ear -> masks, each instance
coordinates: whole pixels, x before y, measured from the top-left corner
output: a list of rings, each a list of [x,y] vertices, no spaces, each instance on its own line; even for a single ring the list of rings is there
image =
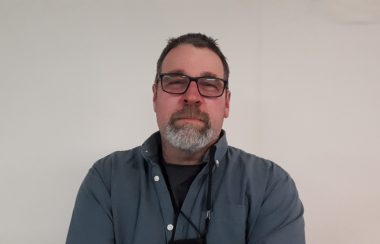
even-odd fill
[[[157,92],[157,83],[155,83],[152,85],[153,99],[153,104],[154,112],[156,112],[156,108]]]
[[[229,116],[230,106],[230,102],[231,94],[230,90],[226,90],[225,99],[224,117],[227,118]]]

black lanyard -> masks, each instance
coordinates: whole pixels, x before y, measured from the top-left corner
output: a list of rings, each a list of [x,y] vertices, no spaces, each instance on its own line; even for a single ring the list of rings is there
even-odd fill
[[[212,171],[215,164],[215,159],[216,145],[212,145],[209,151],[208,174],[208,186],[206,200],[206,210],[205,229],[202,235],[202,233],[191,220],[188,216],[183,213],[178,204],[174,196],[174,194],[170,184],[167,172],[164,166],[161,167],[164,176],[170,195],[172,204],[175,211],[175,216],[173,232],[170,242],[174,242],[174,239],[179,215],[181,214],[196,231],[201,238],[205,238],[208,232],[211,217],[212,205]]]

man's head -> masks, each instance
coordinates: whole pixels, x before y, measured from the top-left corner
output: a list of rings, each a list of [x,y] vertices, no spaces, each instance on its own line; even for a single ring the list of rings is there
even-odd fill
[[[224,56],[213,39],[201,34],[187,34],[174,39],[170,39],[166,47],[163,51],[157,63],[157,76],[155,84],[153,86],[153,102],[158,124],[162,139],[170,144],[174,147],[190,153],[195,152],[209,146],[218,139],[223,123],[224,118],[228,117],[230,96],[227,80],[229,73],[228,65]]]
[[[189,44],[195,47],[202,48],[207,48],[211,50],[218,55],[223,65],[224,73],[223,78],[228,81],[229,75],[229,66],[227,62],[226,58],[218,46],[215,39],[212,38],[200,33],[190,33],[183,35],[176,38],[170,38],[166,46],[163,50],[157,62],[156,71],[157,75],[158,74],[162,73],[162,65],[163,61],[168,53],[173,49],[180,45],[185,44]]]

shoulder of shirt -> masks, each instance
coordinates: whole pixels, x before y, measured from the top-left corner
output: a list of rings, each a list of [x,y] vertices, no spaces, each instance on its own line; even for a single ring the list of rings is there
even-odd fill
[[[257,198],[259,203],[270,196],[274,199],[278,196],[282,197],[282,194],[289,194],[298,197],[297,189],[293,180],[289,173],[277,164],[270,160],[262,158],[250,153],[248,153],[240,149],[229,146],[227,155],[231,170],[230,171],[235,178],[238,178],[247,183],[247,195]]]
[[[138,146],[127,150],[117,151],[115,151],[111,153],[96,161],[93,166],[98,167],[110,167],[110,166],[114,167],[118,165],[119,164],[126,164],[131,163],[139,159],[137,157],[141,158],[141,152],[140,154],[141,146]]]
[[[232,146],[228,146],[227,156],[229,159],[230,163],[234,164],[233,167],[240,168],[247,174],[252,175],[252,177],[258,177],[263,178],[261,177],[278,178],[286,178],[290,177],[288,172],[286,171],[280,166],[276,163],[272,161],[255,155],[256,154],[249,153],[241,149]]]
[[[141,150],[141,145],[136,147],[128,150],[118,151],[113,152],[98,160],[94,163],[90,169],[90,173],[94,173],[102,178],[109,178],[112,174],[114,172],[121,169],[121,168],[130,167],[132,168],[138,166],[136,165],[141,165],[142,160],[142,156],[140,152]]]

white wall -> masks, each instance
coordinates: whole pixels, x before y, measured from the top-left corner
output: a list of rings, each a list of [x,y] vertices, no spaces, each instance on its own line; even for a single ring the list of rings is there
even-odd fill
[[[217,38],[230,63],[231,68],[232,112],[225,125],[231,144],[275,161],[288,171],[296,180],[305,208],[307,239],[309,244],[329,243],[362,244],[380,243],[380,194],[378,173],[380,169],[379,147],[380,143],[380,81],[380,0],[312,0],[168,1],[104,1],[76,0],[57,1],[39,0],[0,0],[0,217],[0,244],[43,244],[64,243],[75,197],[81,181],[94,161],[110,152],[139,145],[156,127],[151,101],[151,89],[156,60],[168,37],[190,32],[203,32]]]

